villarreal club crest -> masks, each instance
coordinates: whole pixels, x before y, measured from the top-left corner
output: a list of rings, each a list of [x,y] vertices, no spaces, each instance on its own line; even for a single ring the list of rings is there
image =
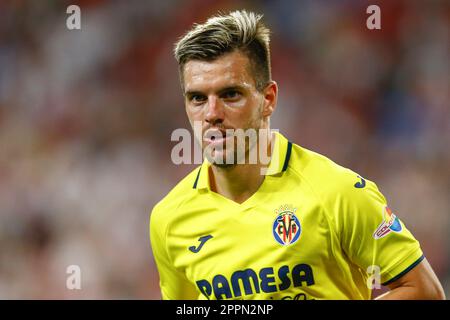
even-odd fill
[[[290,206],[284,205],[275,211],[277,215],[273,224],[273,235],[276,241],[282,245],[286,246],[295,243],[299,239],[301,232],[301,227],[300,222],[295,213],[297,209]]]

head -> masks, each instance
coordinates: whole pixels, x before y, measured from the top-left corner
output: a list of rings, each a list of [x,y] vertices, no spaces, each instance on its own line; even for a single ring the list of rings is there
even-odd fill
[[[269,38],[269,31],[263,24],[261,20],[262,16],[244,11],[236,11],[226,15],[215,16],[209,19],[203,24],[197,24],[178,41],[175,46],[175,56],[178,62],[181,84],[185,100],[186,111],[191,125],[201,122],[202,129],[201,144],[203,148],[223,146],[223,150],[214,152],[214,159],[225,159],[227,152],[226,144],[234,137],[225,134],[228,129],[254,129],[257,133],[262,129],[270,129],[270,117],[276,106],[277,86],[275,82],[271,80]],[[248,153],[256,144],[246,143],[244,155]],[[234,148],[232,157],[236,162],[237,148]]]

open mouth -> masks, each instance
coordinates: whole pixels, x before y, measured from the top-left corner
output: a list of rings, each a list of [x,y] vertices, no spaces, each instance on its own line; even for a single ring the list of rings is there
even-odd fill
[[[218,144],[222,143],[231,136],[227,136],[226,132],[218,129],[209,129],[205,132],[204,137],[204,141],[211,144],[211,143]]]

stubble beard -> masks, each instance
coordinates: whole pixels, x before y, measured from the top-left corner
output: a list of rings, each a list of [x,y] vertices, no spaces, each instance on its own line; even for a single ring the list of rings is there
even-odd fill
[[[222,169],[230,169],[240,164],[249,164],[249,156],[253,149],[258,147],[259,137],[259,131],[262,127],[255,122],[250,122],[246,127],[242,129],[245,133],[248,129],[256,131],[256,139],[251,139],[247,137],[244,139],[245,143],[243,145],[244,151],[239,153],[238,147],[242,148],[242,144],[238,142],[238,138],[235,134],[233,137],[233,143],[234,147],[231,151],[226,149],[226,143],[223,147],[221,161],[216,161],[219,160],[215,157],[212,157],[216,159],[207,159],[216,167]]]

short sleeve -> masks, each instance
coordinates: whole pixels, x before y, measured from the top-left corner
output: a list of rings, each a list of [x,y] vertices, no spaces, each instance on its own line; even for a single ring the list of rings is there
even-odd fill
[[[362,179],[360,183],[357,183],[338,195],[339,216],[337,220],[342,246],[350,260],[364,270],[371,266],[379,267],[381,278],[383,285],[389,284],[404,275],[422,260],[423,256],[419,243],[394,212],[388,206],[385,198],[374,183],[368,180]]]
[[[161,214],[155,207],[150,217],[150,238],[153,254],[157,267],[159,273],[161,293],[164,300],[184,300],[197,299],[198,295],[193,284],[189,282],[184,273],[178,270],[174,267],[166,248],[166,225],[161,218]]]

